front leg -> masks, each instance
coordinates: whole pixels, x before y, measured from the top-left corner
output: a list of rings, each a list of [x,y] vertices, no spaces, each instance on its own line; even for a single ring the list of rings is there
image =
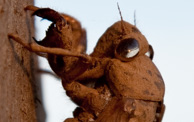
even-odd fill
[[[89,62],[91,61],[91,57],[85,54],[75,53],[65,49],[59,48],[54,48],[46,47],[33,43],[27,43],[23,40],[16,34],[8,34],[8,38],[12,39],[20,44],[25,48],[30,51],[36,53],[46,53],[51,54],[64,56],[68,56],[77,57],[85,59]]]
[[[42,46],[35,43],[27,43],[22,40],[17,34],[8,34],[8,36],[11,40],[12,39],[20,44],[25,48],[30,51],[35,53],[39,55],[40,54],[44,53],[48,54],[48,60],[51,67],[57,75],[61,77],[63,79],[70,81],[74,80],[75,78],[84,72],[91,63],[93,60],[91,57],[85,54],[75,53],[77,52],[72,52],[66,49],[59,48],[47,47]],[[73,63],[73,59],[78,59],[75,63],[75,60]],[[65,64],[64,66],[60,64],[62,63],[59,62],[64,62],[61,64]]]
[[[96,115],[97,115],[102,111],[105,106],[107,102],[107,98],[106,98],[95,89],[91,88],[90,88],[79,83],[75,81],[67,84],[67,82],[66,81],[62,81],[64,89],[65,89],[68,96],[70,96],[73,101],[80,106],[85,110]]]

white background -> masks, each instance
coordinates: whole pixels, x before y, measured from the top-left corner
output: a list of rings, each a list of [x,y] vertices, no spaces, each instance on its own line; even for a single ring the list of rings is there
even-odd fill
[[[149,42],[153,47],[155,51],[154,63],[157,65],[164,79],[166,87],[165,98],[166,110],[163,121],[166,122],[193,122],[194,120],[193,116],[194,104],[194,38],[194,0],[132,0],[134,1],[126,0],[75,0],[36,0],[35,5],[39,7],[49,7],[58,11],[72,15],[81,21],[83,27],[87,29],[88,43],[88,53],[91,53],[98,39],[109,26],[120,19],[119,13],[117,7],[117,2],[119,3],[124,20],[125,20],[133,24],[133,16],[135,9],[136,11],[137,26],[146,37]],[[60,81],[56,81],[56,78],[48,75],[43,75],[42,79],[44,99],[44,104],[47,111],[47,122],[61,122],[66,118],[72,116],[72,112],[76,106],[65,96],[65,92],[62,87]],[[36,39],[42,39],[45,35],[45,31],[50,23],[46,20],[40,21],[40,19],[36,17]],[[46,59],[42,59],[40,64],[42,69],[49,69]]]

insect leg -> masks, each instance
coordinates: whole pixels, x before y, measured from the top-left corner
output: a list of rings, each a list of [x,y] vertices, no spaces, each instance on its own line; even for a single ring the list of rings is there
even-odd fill
[[[25,10],[36,11],[41,8],[31,5],[28,6],[27,6],[23,9]]]
[[[71,97],[72,100],[80,106],[84,108],[87,108],[87,112],[88,111],[95,114],[95,115],[103,110],[104,107],[106,102],[106,99],[102,97],[101,96],[96,89],[90,88],[81,84],[77,82],[72,82],[67,84],[65,81],[61,81],[63,82],[63,86],[66,91],[67,95]]]
[[[61,14],[52,9],[48,8],[40,8],[30,5],[31,6],[27,6],[25,9],[25,10],[29,10],[33,11],[33,14],[31,15],[36,15],[45,19],[47,19],[55,23],[58,21],[62,21],[60,20],[64,19],[61,15]]]
[[[55,23],[56,23],[57,27],[61,27],[61,23],[63,27],[64,26],[68,23],[71,27],[74,40],[73,43],[73,48],[76,49],[77,52],[81,53],[85,53],[87,44],[86,44],[87,42],[86,37],[86,33],[85,29],[83,29],[79,21],[76,19],[66,14],[62,14],[53,10],[49,8],[40,8],[30,5],[25,8],[25,10],[29,10],[34,12],[33,13],[32,15],[36,15],[45,19],[47,19]]]
[[[102,59],[98,58],[93,58],[93,63],[90,69],[89,67],[88,70],[86,70],[83,74],[76,78],[76,80],[83,81],[89,79],[97,79],[101,77],[105,74],[105,70],[107,66],[108,62],[110,59],[107,58],[106,60],[106,58]]]
[[[16,34],[8,34],[8,38],[12,39],[17,42],[19,43],[27,49],[32,52],[39,53],[45,53],[57,55],[66,56],[79,57],[85,59],[89,62],[91,61],[91,57],[85,54],[74,53],[65,49],[59,48],[53,48],[41,46],[37,44],[33,43],[26,43]]]
[[[82,28],[82,27],[79,21],[73,17],[69,16],[70,15],[64,14],[62,12],[61,16],[62,15],[69,25],[71,25],[73,37],[74,37],[73,48],[76,49],[77,52],[84,53],[86,52],[87,42],[86,34],[86,30]]]

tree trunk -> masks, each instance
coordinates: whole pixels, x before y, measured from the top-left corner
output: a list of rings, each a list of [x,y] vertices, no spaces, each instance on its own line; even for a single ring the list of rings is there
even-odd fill
[[[31,42],[31,39],[34,35],[34,27],[33,20],[29,13],[24,11],[24,7],[28,5],[33,5],[33,0],[0,0],[0,45],[1,43],[0,50],[0,122],[34,122],[38,121],[44,122],[44,112],[40,103],[36,104],[39,99],[37,95],[37,77],[35,77],[34,73],[37,62],[33,55],[28,51],[18,44],[12,40],[8,39],[7,34],[10,33],[15,33],[19,35],[26,41]],[[37,110],[37,106],[41,106]],[[41,118],[37,116],[43,116]]]

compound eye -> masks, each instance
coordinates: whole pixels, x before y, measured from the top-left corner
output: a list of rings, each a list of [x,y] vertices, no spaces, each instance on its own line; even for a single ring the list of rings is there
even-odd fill
[[[115,52],[115,56],[119,59],[123,61],[128,61],[133,57],[137,55],[139,51],[139,45],[137,40],[133,38],[128,38],[130,39],[125,39],[120,42],[116,48]]]
[[[147,55],[152,61],[154,56],[154,51],[151,45],[149,45],[149,49],[147,53],[144,55]]]

